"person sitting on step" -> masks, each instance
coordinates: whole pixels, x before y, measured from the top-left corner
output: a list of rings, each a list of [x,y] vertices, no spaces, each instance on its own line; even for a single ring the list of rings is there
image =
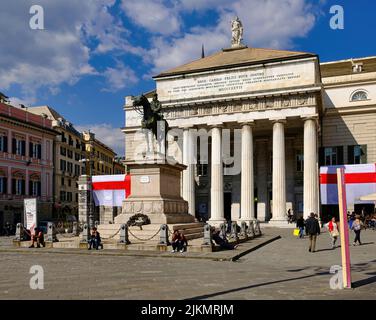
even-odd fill
[[[179,230],[175,230],[173,234],[171,243],[172,245],[172,252],[175,252],[180,251],[181,253],[187,250],[188,243],[186,238],[182,232],[179,232]]]
[[[100,233],[98,232],[96,227],[94,227],[90,236],[89,242],[89,246],[88,250],[91,250],[92,247],[97,250],[98,250],[100,246],[103,250],[103,245],[101,242],[101,240]]]
[[[34,244],[36,241],[37,245],[37,248],[40,248],[41,244],[44,248],[45,246],[44,235],[42,231],[37,228],[34,229],[34,234],[31,236],[32,240],[32,242],[29,248],[34,248]]]

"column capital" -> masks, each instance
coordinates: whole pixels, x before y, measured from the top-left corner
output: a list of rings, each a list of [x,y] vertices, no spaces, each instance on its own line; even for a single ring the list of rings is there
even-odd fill
[[[185,130],[193,129],[196,127],[193,125],[186,124],[188,125],[181,125],[177,127],[177,128]]]
[[[286,118],[269,118],[269,122],[270,120],[273,124],[278,123],[286,124],[287,122]]]
[[[222,122],[214,122],[212,123],[207,123],[207,125],[210,129],[217,128],[222,128],[224,127],[224,123]]]
[[[314,120],[317,121],[319,117],[318,114],[312,114],[314,115],[310,115],[306,116],[308,115],[301,116],[301,119],[304,121],[310,120]]]
[[[254,127],[255,125],[255,124],[254,120],[250,120],[248,121],[238,121],[237,123],[241,125],[242,126],[249,125],[247,126]]]

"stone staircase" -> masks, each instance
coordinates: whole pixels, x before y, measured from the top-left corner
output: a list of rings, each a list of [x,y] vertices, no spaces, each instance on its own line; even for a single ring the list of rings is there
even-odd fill
[[[129,239],[132,244],[141,243],[158,243],[160,236],[160,224],[150,224],[142,226],[142,231],[138,226],[133,226],[129,228]],[[203,238],[204,232],[203,228],[205,223],[197,222],[193,223],[175,224],[170,224],[168,225],[170,232],[174,232],[176,230],[182,231],[187,239],[188,241],[195,239]],[[120,233],[117,231],[121,228],[121,224],[102,224],[98,226],[98,230],[104,242],[120,239]],[[169,238],[171,239],[171,234],[169,234]]]

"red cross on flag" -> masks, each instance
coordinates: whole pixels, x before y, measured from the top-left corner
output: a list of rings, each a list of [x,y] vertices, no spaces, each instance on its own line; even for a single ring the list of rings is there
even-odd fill
[[[131,186],[131,182],[130,175],[107,175],[93,176],[92,179],[93,195],[94,201],[96,206],[122,206],[122,201],[126,199],[130,194]]]
[[[361,201],[360,197],[368,195],[376,192],[376,164],[361,164],[357,165],[328,166],[320,168],[320,180],[321,202],[324,205],[338,204],[337,176],[336,171],[337,168],[344,168],[346,190],[347,200],[347,204],[369,203],[373,203],[373,201]]]

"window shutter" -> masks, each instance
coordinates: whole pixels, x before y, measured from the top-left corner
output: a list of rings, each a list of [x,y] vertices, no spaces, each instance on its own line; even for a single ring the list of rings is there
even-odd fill
[[[22,148],[22,154],[21,152],[22,156],[24,156],[26,155],[26,142],[24,140],[21,142]]]
[[[323,166],[325,165],[324,152],[324,147],[320,147],[319,150],[319,166]]]
[[[348,146],[348,154],[347,163],[350,164],[354,164],[354,146]]]
[[[7,179],[5,176],[3,179],[3,188],[4,192],[2,193],[7,194]]]
[[[3,150],[4,152],[8,152],[8,138],[7,136],[3,136]]]
[[[32,189],[33,185],[33,181],[29,180],[29,195],[32,196],[33,194],[33,187]]]
[[[366,164],[367,162],[367,145],[361,145],[361,162],[362,164]]]
[[[17,145],[17,141],[14,137],[12,140],[12,153],[15,154],[16,154],[16,150],[17,148],[16,143]]]
[[[343,146],[338,146],[337,149],[337,165],[343,165],[344,163],[343,150]]]
[[[15,196],[16,192],[16,179],[12,179],[12,194],[14,194]]]
[[[33,143],[31,142],[29,142],[29,155],[32,159],[33,157]]]
[[[37,158],[40,159],[42,158],[42,145],[40,144],[38,144],[37,151],[38,153]]]
[[[21,180],[21,194],[24,195],[25,195],[25,180]]]

